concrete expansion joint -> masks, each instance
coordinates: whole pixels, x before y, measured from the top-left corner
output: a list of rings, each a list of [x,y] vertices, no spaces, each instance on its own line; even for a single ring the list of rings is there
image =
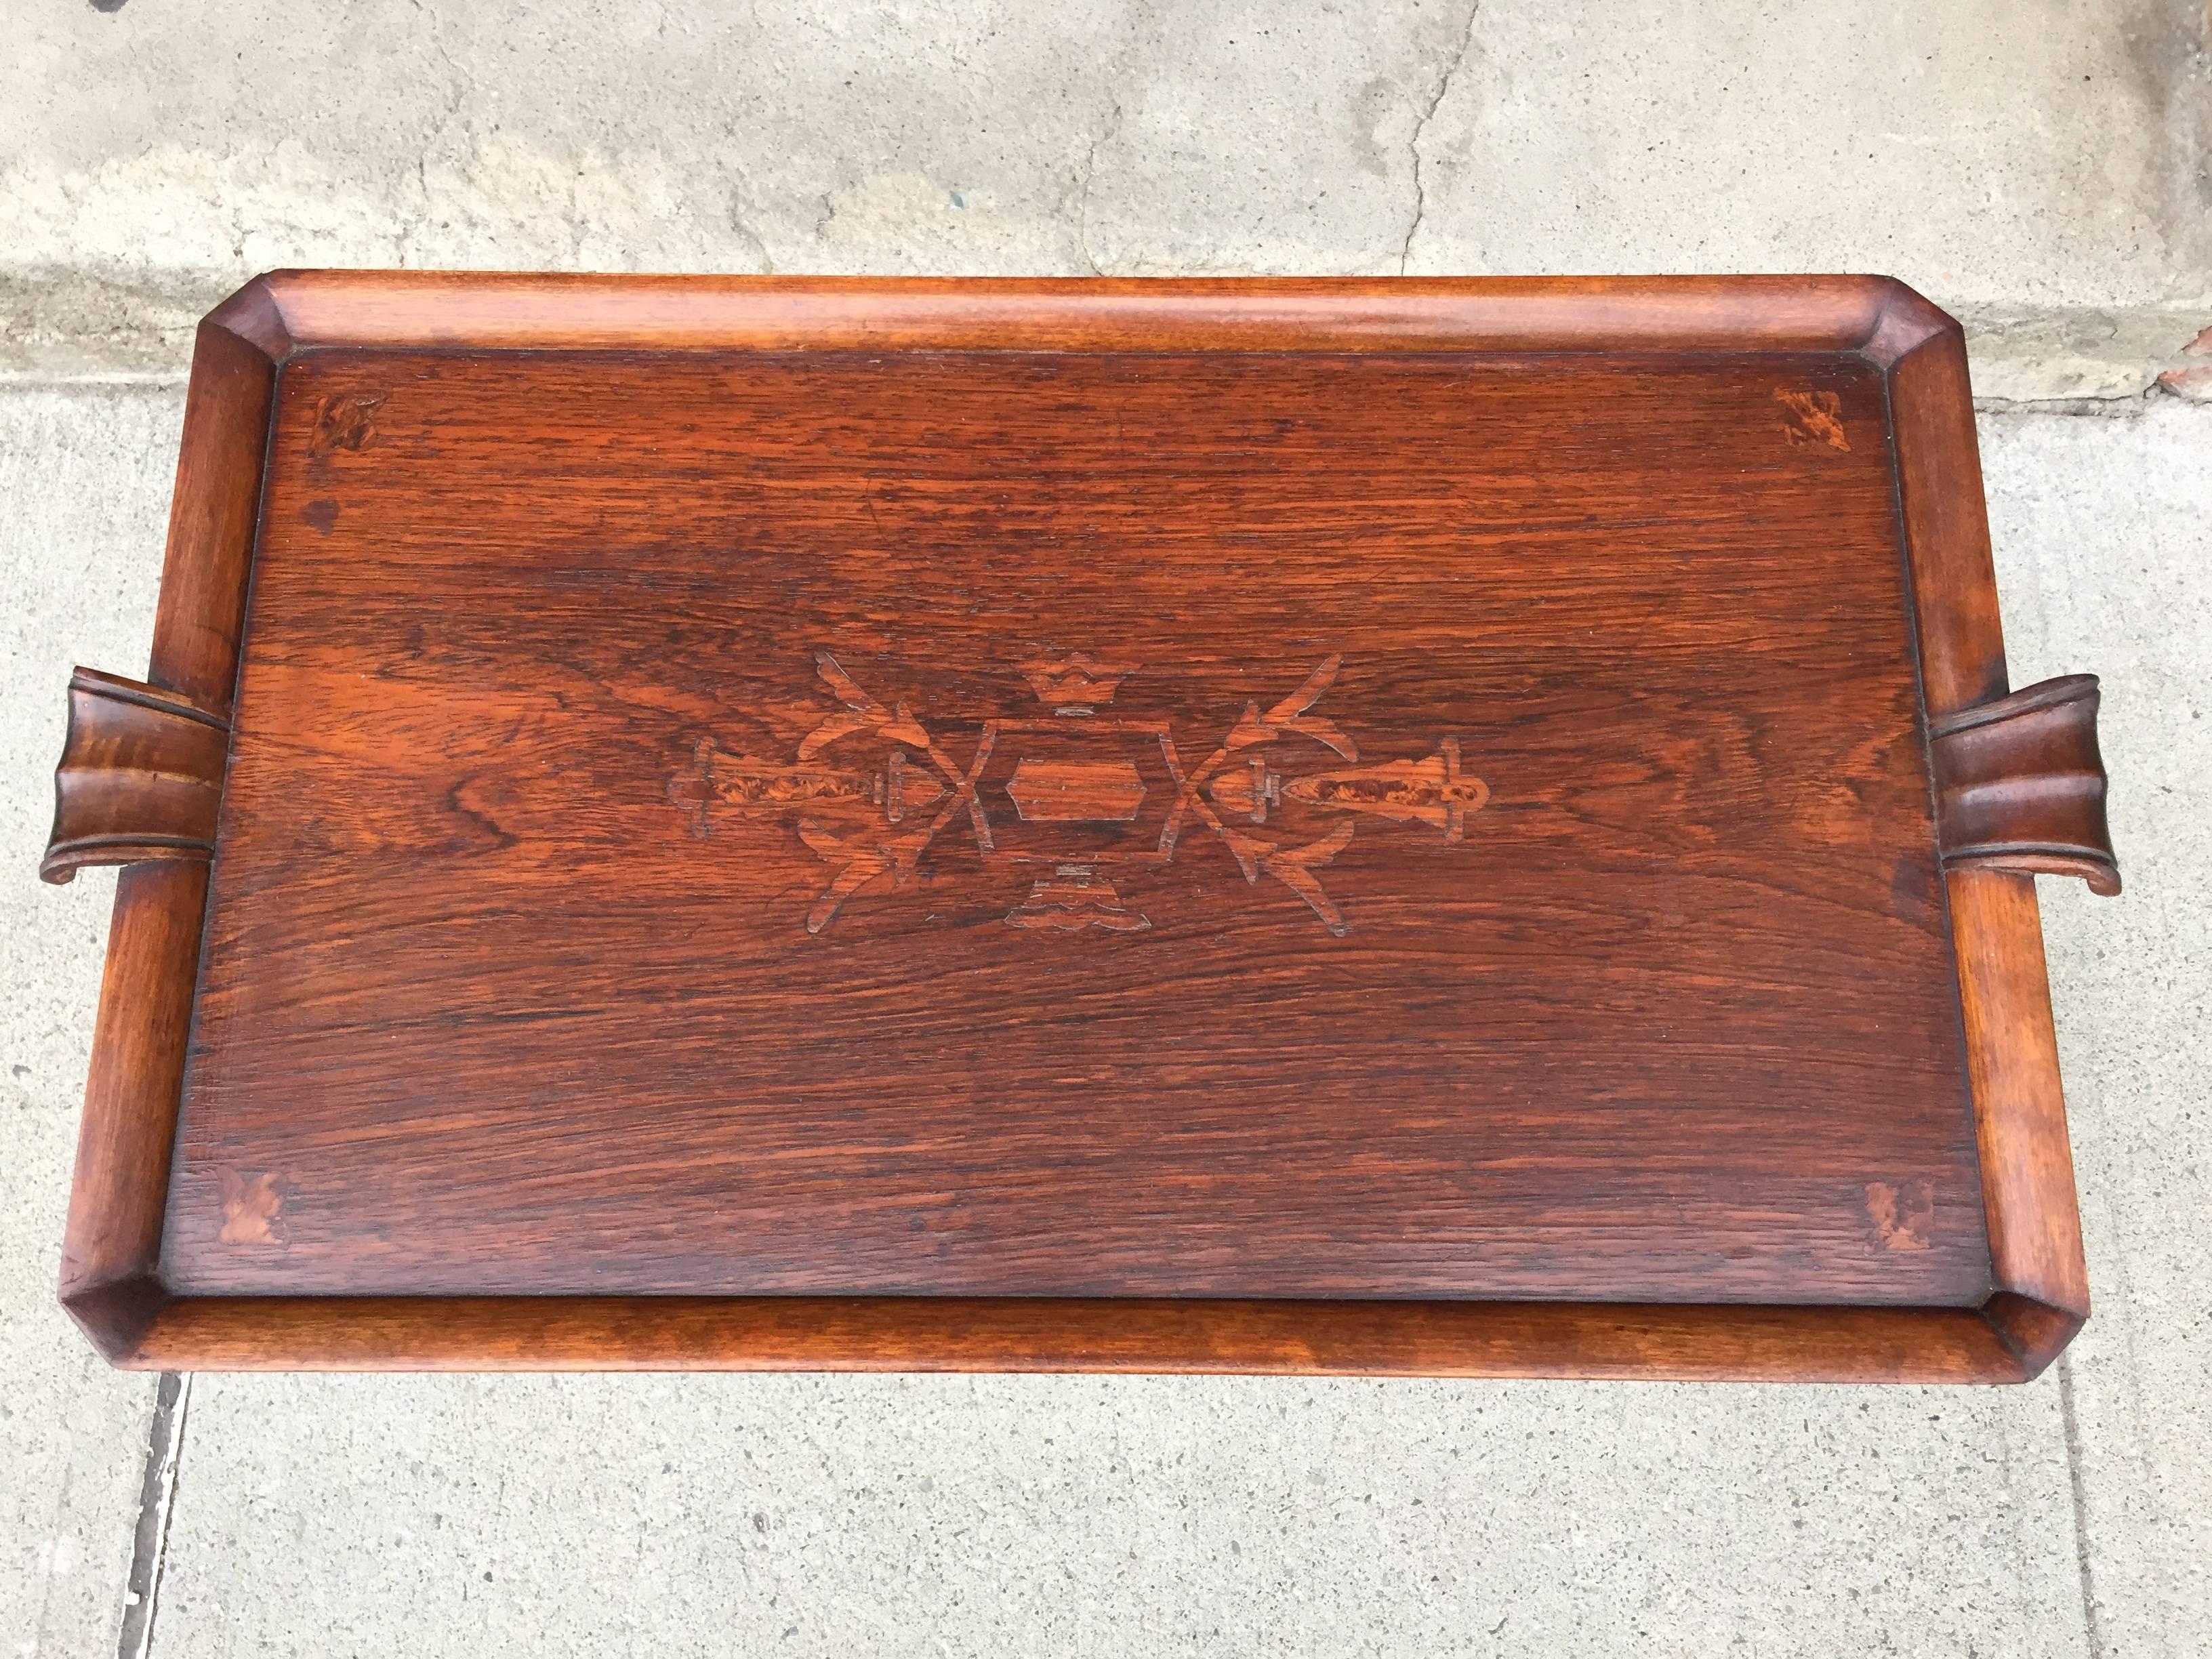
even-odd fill
[[[191,1399],[191,1373],[164,1373],[159,1380],[149,1435],[130,1568],[127,1574],[118,1636],[118,1659],[148,1659],[152,1645]]]

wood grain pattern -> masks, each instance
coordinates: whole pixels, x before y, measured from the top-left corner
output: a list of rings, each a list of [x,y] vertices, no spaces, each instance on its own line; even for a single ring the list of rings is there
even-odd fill
[[[2002,696],[2008,689],[1964,338],[1957,325],[1917,295],[1900,289],[1885,308],[1868,356],[1887,368],[1893,429],[1892,447],[1916,617],[1916,641],[1927,712],[1933,718]]]
[[[59,1283],[62,1302],[103,1352],[114,1356],[141,1332],[168,1295],[159,1278],[159,1261],[208,887],[207,866],[174,861],[130,866],[118,877],[72,1187]],[[265,317],[270,307],[252,289],[204,322],[197,335],[148,681],[226,720],[232,701],[277,368],[271,356],[230,325]]]
[[[212,897],[195,1018],[157,1261],[136,1303],[87,1322],[125,1364],[945,1365],[1955,1379],[2032,1376],[2078,1324],[2048,1133],[2057,1095],[2015,907],[1966,905],[1939,876],[1925,714],[2002,690],[1971,446],[1956,329],[1909,292],[1872,280],[1322,284],[785,283],[294,274],[270,278],[227,307],[229,337],[282,362]]]
[[[228,738],[228,723],[184,697],[131,680],[79,667],[72,675],[65,750],[55,774],[56,812],[40,874],[52,884],[67,883],[81,867],[164,860],[205,861],[212,855]]]
[[[234,331],[234,325],[253,329],[268,308],[262,295],[251,288],[204,322],[197,336],[149,676],[154,684],[179,693],[219,717],[227,718],[231,708],[260,500],[261,472],[275,398],[278,368],[261,345]]]
[[[2056,1356],[2088,1315],[2087,1279],[2033,875],[1966,867],[1946,874],[1992,1256],[1989,1316],[2037,1373]],[[1886,305],[1867,354],[1887,372],[1894,459],[1925,715],[1931,725],[2007,697],[2009,689],[1962,330],[1919,295],[1900,288]]]
[[[1251,280],[763,278],[378,271],[278,271],[248,290],[266,317],[259,337],[269,348],[621,351],[842,350],[1329,352],[1468,351],[1668,353],[1852,352],[1865,345],[1904,290],[1887,279],[1850,276]]]
[[[1987,1268],[1875,370],[1850,358],[1626,365],[1431,356],[753,353],[735,360],[323,352],[293,359],[278,418],[165,1273],[179,1291],[1279,1296],[1825,1297],[1903,1304],[1972,1299]],[[1155,812],[1084,825],[1025,823],[1007,791],[1031,733],[986,738],[1024,704],[1049,728],[1153,724],[1192,749],[1187,778],[1250,755],[1285,778],[1433,753],[1448,735],[1491,793],[1471,842],[1359,817],[1285,794],[1267,825],[1206,827],[1158,866],[1174,781],[1157,761]],[[669,793],[707,736],[722,750],[877,773],[902,748],[943,793],[893,826],[870,798],[718,815],[704,841]],[[1008,929],[1006,919],[1063,866],[1105,871],[1147,928]],[[223,1170],[276,1172],[293,1185],[282,1252],[221,1244]],[[1034,696],[1035,665],[1075,651],[1133,671],[1090,718],[1055,714]],[[1884,1248],[1865,1206],[1869,1179],[1935,1183],[1930,1248],[1905,1259]],[[1869,441],[1850,453],[1787,441],[1774,386],[1826,389]],[[321,442],[332,401],[375,398],[374,436],[356,449]],[[560,410],[628,410],[614,427]]]
[[[159,1263],[208,879],[205,864],[165,860],[128,866],[118,878],[59,1277],[61,1300],[105,1352],[113,1356],[138,1335],[168,1293],[159,1279]]]
[[[2039,1370],[1984,1316],[1970,1310],[1467,1303],[801,1297],[718,1299],[532,1297],[501,1298],[185,1298],[168,1304],[138,1344],[112,1356],[131,1369],[599,1370],[1030,1370],[1872,1382],[2021,1382]]]
[[[2033,876],[1967,867],[1949,872],[1947,882],[1960,942],[1961,997],[1966,1023],[1996,1290],[2010,1297],[1996,1310],[2000,1325],[2045,1363],[2060,1350],[2089,1314],[2087,1273]]]
[[[1085,653],[1019,665],[1051,720],[988,718],[964,737],[967,762],[949,755],[903,701],[892,709],[872,697],[824,651],[815,656],[818,678],[842,705],[801,738],[787,763],[724,751],[704,738],[667,787],[670,800],[694,806],[692,835],[704,841],[730,812],[792,816],[800,841],[832,871],[805,920],[809,933],[821,933],[851,896],[920,877],[937,837],[964,816],[977,859],[1054,866],[1006,920],[1018,928],[1143,930],[1150,921],[1125,903],[1103,867],[1171,865],[1188,839],[1218,841],[1250,885],[1267,876],[1302,898],[1334,935],[1350,927],[1315,872],[1352,843],[1358,827],[1345,814],[1439,826],[1447,842],[1462,839],[1467,816],[1487,800],[1487,786],[1462,774],[1457,738],[1442,738],[1433,757],[1284,776],[1257,746],[1278,743],[1353,763],[1360,757],[1352,738],[1313,708],[1334,682],[1342,660],[1333,654],[1263,714],[1256,701],[1213,742],[1194,748],[1186,727],[1181,758],[1173,721],[1098,717],[1139,664],[1116,665],[1109,675]],[[1287,800],[1316,809],[1313,838],[1285,840],[1258,830]],[[847,835],[817,813],[856,804],[877,823]],[[833,746],[848,758],[864,739],[869,754],[862,771],[833,769],[822,760]],[[1016,822],[994,833],[990,815],[1011,805]]]
[[[2048,681],[1929,722],[1939,841],[1946,869],[1966,866],[2080,876],[2100,895],[2117,896],[2122,886],[2106,823],[2107,780],[2097,740],[2098,680],[2092,675],[2072,675]]]

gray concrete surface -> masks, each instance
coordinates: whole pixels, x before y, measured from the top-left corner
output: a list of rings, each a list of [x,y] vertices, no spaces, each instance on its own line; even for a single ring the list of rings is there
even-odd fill
[[[15,4],[0,70],[0,320],[7,362],[46,374],[179,369],[194,317],[254,270],[288,264],[748,270],[1109,273],[1877,270],[1904,276],[1972,324],[1988,398],[2133,398],[2212,314],[2212,42],[2203,0],[1964,0],[1934,7],[1665,0],[1569,8],[1534,0],[1397,0],[1392,4],[854,4],[736,8],[706,0],[605,0],[568,7],[374,0],[337,8],[257,0],[190,12],[136,0],[107,12],[82,3]]]
[[[473,1652],[869,1655],[1477,1655],[2079,1654],[2081,1617],[2056,1393],[1630,1389],[1220,1379],[877,1378],[322,1381],[198,1378],[156,1644],[165,1655],[404,1651],[410,1631],[475,1629]]]
[[[2212,749],[2201,666],[2212,650],[2212,350],[2179,354],[2212,319],[2212,25],[2201,0],[1945,6],[1403,0],[1387,4],[753,7],[612,0],[560,9],[410,0],[191,9],[10,4],[0,82],[0,1653],[58,1655],[794,1653],[2180,1656],[2212,1651],[2212,1340],[2199,1258],[2212,1221],[2203,1078]],[[2011,1392],[1006,1378],[205,1378],[158,1410],[153,1382],[101,1370],[51,1297],[112,879],[34,883],[68,665],[143,661],[191,319],[255,269],[341,263],[478,267],[1108,273],[1878,269],[1904,276],[1968,320],[2015,682],[2080,667],[2101,672],[2125,897],[2044,883],[2045,925],[2090,1245],[2095,1319],[2051,1376]]]
[[[2111,817],[2129,891],[2109,904],[2051,882],[2039,883],[2095,1310],[2060,1371],[2074,1443],[2095,1654],[2153,1656],[2212,1653],[2212,1297],[2203,1270],[2212,1221],[2212,1092],[2202,1061],[2212,988],[2212,705],[2203,667],[2212,647],[2212,411],[2167,409],[2141,422],[2029,419],[1984,421],[1983,442],[2014,683],[2085,665],[2106,677],[2101,727],[2115,788]]]
[[[85,1345],[54,1301],[62,1225],[114,879],[103,871],[58,889],[40,883],[35,868],[52,814],[50,776],[65,724],[61,688],[75,660],[143,665],[149,643],[170,479],[182,410],[179,396],[88,390],[69,397],[0,392],[0,1654],[73,1656],[112,1650],[132,1547],[154,1381],[111,1372]]]

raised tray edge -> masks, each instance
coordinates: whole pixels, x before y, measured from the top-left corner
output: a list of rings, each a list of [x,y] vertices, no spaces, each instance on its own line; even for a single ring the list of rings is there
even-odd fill
[[[118,874],[64,1245],[60,1293],[104,1349],[160,1303],[159,1255],[201,949],[209,866],[199,861],[132,863]],[[233,701],[279,362],[264,339],[252,337],[268,309],[250,288],[203,321],[196,340],[147,682],[227,720]]]
[[[1995,1310],[1475,1303],[778,1297],[185,1298],[153,1310],[138,1334],[108,1351],[116,1364],[140,1369],[394,1370],[886,1370],[1172,1373],[1923,1382],[2019,1382],[2041,1369],[2041,1358]]]
[[[1672,1307],[1571,1304],[1082,1302],[878,1298],[172,1298],[159,1280],[159,1251],[208,889],[204,866],[131,866],[120,877],[61,1275],[62,1300],[113,1364],[151,1369],[941,1369],[1862,1381],[2021,1381],[2038,1373],[2087,1316],[2087,1295],[2054,1052],[2005,1051],[1998,1034],[2051,1025],[2031,878],[1968,871],[1949,877],[1994,1259],[1991,1302],[1984,1309]],[[2006,690],[1962,340],[1955,324],[1903,285],[1879,277],[1458,279],[1433,282],[1143,282],[572,277],[280,271],[252,282],[203,323],[195,354],[149,679],[227,713],[234,687],[269,428],[281,364],[297,350],[354,345],[494,349],[878,349],[1664,351],[1860,351],[1887,370],[1928,712],[1938,715]],[[1989,883],[2024,890],[2027,900],[1976,904]]]
[[[2087,1280],[2033,875],[1988,868],[1955,867],[1945,874],[1991,1258],[1991,1303],[2006,1330],[2043,1364],[2056,1356],[2089,1315]],[[1923,730],[1963,710],[2005,697],[2009,687],[1963,333],[1957,323],[1910,289],[1899,289],[1867,354],[1887,365],[1900,512],[1923,689]]]

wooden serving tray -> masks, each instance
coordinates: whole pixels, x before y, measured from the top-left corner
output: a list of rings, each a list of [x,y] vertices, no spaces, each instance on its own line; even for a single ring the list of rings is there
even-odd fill
[[[258,279],[200,329],[151,668],[145,684],[80,672],[46,874],[123,863],[64,1258],[63,1299],[112,1360],[150,1367],[938,1367],[1950,1380],[2031,1377],[2069,1340],[2088,1307],[2032,872],[2070,872],[2116,892],[2087,677],[2008,694],[1960,331],[1914,293],[1884,279],[1167,283],[754,281],[316,273]]]

